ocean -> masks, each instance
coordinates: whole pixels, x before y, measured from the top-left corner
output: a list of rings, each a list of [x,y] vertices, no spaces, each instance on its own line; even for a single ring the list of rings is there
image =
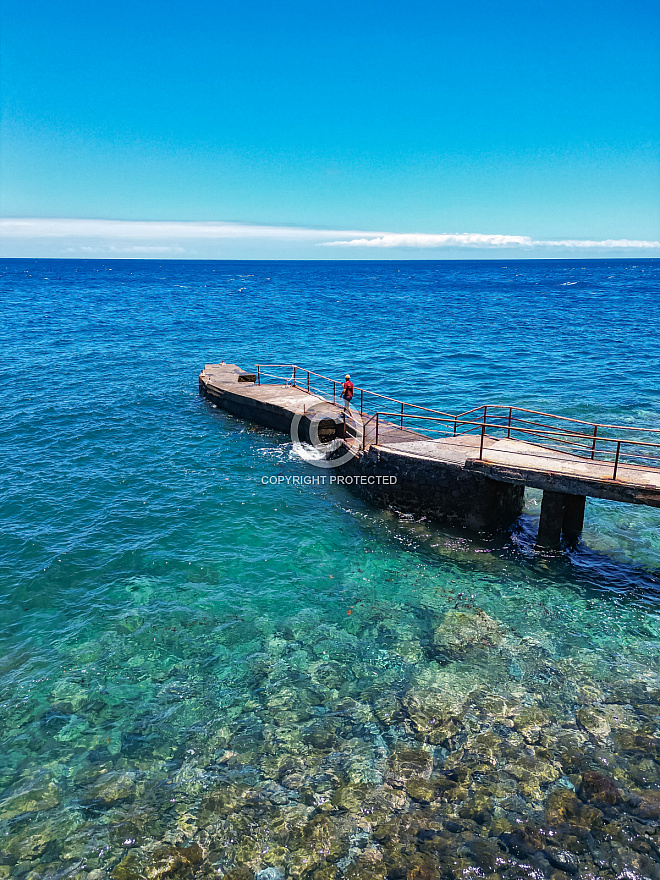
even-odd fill
[[[237,420],[199,398],[196,378],[205,363],[294,363],[395,397],[456,413],[490,402],[521,406],[599,422],[657,427],[660,420],[660,261],[236,262],[5,260],[0,263],[3,322],[0,326],[0,594],[2,629],[0,660],[0,879],[215,877],[243,880],[398,878],[660,878],[660,510],[587,499],[584,535],[574,550],[557,554],[534,549],[541,493],[528,491],[524,515],[509,535],[468,534],[370,505],[339,485],[264,484],[263,477],[312,474],[286,436]]]

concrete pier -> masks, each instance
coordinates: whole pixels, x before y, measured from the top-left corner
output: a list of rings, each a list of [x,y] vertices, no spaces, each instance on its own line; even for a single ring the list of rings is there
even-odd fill
[[[361,480],[359,490],[374,502],[481,532],[509,528],[522,512],[525,485],[543,490],[538,545],[549,548],[575,543],[582,529],[586,496],[660,507],[660,468],[643,468],[622,463],[612,480],[612,464],[575,455],[508,436],[500,439],[486,434],[486,418],[481,433],[468,433],[436,439],[403,427],[403,403],[401,407],[401,424],[364,415],[364,429],[356,449],[351,421],[345,422],[342,406],[296,384],[255,384],[255,376],[232,364],[206,365],[199,378],[200,393],[234,416],[289,434],[292,424],[298,425],[300,439],[309,441],[314,410],[323,412],[321,424],[316,426],[324,443],[339,436],[355,449],[336,470],[348,477],[396,477],[395,481]]]

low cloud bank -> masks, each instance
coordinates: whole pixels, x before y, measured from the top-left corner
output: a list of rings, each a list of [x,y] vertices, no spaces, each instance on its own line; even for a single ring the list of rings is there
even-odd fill
[[[357,256],[372,249],[435,250],[449,252],[459,250],[517,252],[521,255],[550,256],[564,252],[605,251],[620,253],[627,250],[654,252],[660,250],[660,240],[612,239],[598,240],[580,239],[537,240],[524,235],[469,233],[397,233],[357,230],[338,230],[221,222],[152,221],[48,218],[0,218],[0,236],[4,256],[79,256],[200,258],[258,258],[262,252],[271,257],[288,257],[319,258],[319,248],[330,248],[337,257],[342,249],[349,249]]]
[[[538,247],[557,248],[633,248],[637,249],[644,248],[655,249],[660,248],[660,241],[621,239],[593,240],[570,239],[558,240],[535,240],[530,237],[495,234],[462,233],[429,234],[421,233],[388,233],[374,236],[323,242],[328,247],[421,248],[464,247],[469,248],[534,248]]]

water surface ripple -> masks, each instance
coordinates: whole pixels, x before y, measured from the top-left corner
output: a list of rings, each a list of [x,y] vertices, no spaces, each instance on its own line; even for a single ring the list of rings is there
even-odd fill
[[[510,403],[603,422],[658,425],[660,348],[657,261],[380,263],[12,261],[1,264],[0,554],[2,634],[0,665],[0,878],[118,880],[223,876],[231,880],[491,878],[660,878],[660,629],[658,615],[660,520],[657,511],[589,500],[582,543],[569,555],[543,555],[533,550],[540,494],[528,492],[526,511],[512,535],[497,539],[455,532],[367,505],[338,486],[262,485],[262,476],[310,474],[285,437],[238,421],[198,398],[196,377],[205,362],[298,362],[407,400],[457,412],[485,402]]]

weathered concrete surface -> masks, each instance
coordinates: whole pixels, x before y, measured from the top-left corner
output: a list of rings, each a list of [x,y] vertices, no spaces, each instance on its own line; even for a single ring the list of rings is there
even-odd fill
[[[427,515],[439,520],[478,530],[508,527],[522,512],[525,485],[545,491],[539,540],[549,546],[557,544],[562,533],[565,540],[574,541],[582,527],[585,496],[660,507],[660,470],[620,465],[616,481],[612,479],[612,465],[516,440],[485,437],[481,448],[481,436],[465,435],[434,440],[390,422],[380,421],[376,444],[375,420],[365,414],[364,449],[340,471],[348,475],[396,475],[396,485],[373,485],[359,489],[376,503]],[[288,434],[295,415],[301,415],[302,440],[308,437],[309,421],[303,416],[312,407],[321,403],[340,427],[343,407],[292,385],[257,385],[246,380],[244,371],[234,364],[206,365],[199,378],[200,392],[233,415]]]
[[[245,372],[234,364],[222,364],[220,365],[207,365],[199,378],[200,392],[217,405],[239,418],[254,422],[281,432],[289,432],[294,414],[303,413],[317,403],[323,403],[324,399],[292,386],[260,385],[239,381],[238,376]]]

